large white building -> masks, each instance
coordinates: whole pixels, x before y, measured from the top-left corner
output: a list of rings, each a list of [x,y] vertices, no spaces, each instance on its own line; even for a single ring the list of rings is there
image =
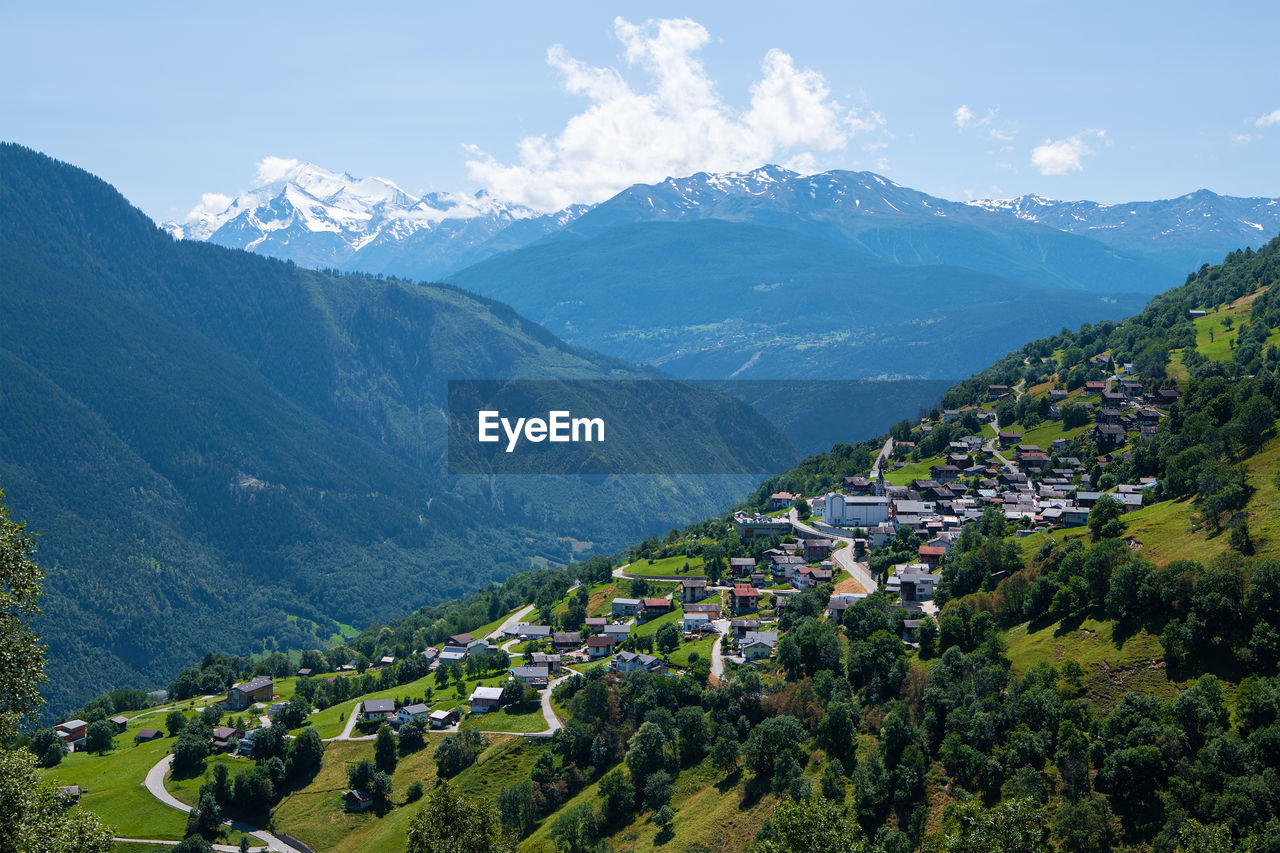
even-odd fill
[[[890,499],[883,496],[851,496],[836,492],[831,492],[826,495],[822,515],[823,521],[834,526],[872,528],[890,519]]]

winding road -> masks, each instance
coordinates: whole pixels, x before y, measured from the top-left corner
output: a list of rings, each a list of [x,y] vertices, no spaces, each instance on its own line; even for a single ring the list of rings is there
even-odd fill
[[[166,756],[150,769],[143,784],[151,794],[167,806],[186,813],[193,809],[169,793],[164,786],[164,779],[171,766],[174,756],[171,754]],[[226,826],[256,838],[265,843],[269,851],[277,851],[281,853],[305,853],[292,846],[268,831],[237,820],[228,819],[221,822]]]

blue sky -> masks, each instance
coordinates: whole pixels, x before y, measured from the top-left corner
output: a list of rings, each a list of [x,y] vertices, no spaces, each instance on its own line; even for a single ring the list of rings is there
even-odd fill
[[[692,3],[412,4],[260,3],[180,4],[29,4],[0,13],[6,38],[0,57],[0,135],[98,173],[156,219],[181,218],[207,192],[232,194],[251,185],[263,157],[295,158],[358,176],[385,176],[410,191],[488,189],[501,197],[550,208],[565,200],[592,201],[633,182],[706,169],[748,168],[763,159],[813,169],[870,169],[926,192],[957,199],[1028,193],[1115,202],[1175,196],[1203,187],[1225,194],[1280,196],[1280,79],[1272,47],[1280,13],[1275,3],[1111,3]]]

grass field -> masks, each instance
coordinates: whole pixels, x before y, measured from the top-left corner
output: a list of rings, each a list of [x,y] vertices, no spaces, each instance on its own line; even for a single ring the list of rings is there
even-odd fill
[[[1157,638],[1143,631],[1127,638],[1119,646],[1115,641],[1112,622],[1085,618],[1079,625],[1063,626],[1059,622],[1032,632],[1026,623],[1010,629],[1007,635],[1009,654],[1015,674],[1022,675],[1035,663],[1046,661],[1059,668],[1068,660],[1073,660],[1085,670],[1084,695],[1095,708],[1104,712],[1113,707],[1126,692],[1133,691],[1156,696],[1169,701],[1185,684],[1169,681],[1165,671],[1162,648]]]
[[[686,667],[690,665],[689,657],[692,652],[696,652],[701,660],[710,662],[711,658],[713,647],[719,640],[719,634],[711,634],[706,637],[691,642],[682,640],[681,645],[668,657],[672,664],[681,667]]]
[[[627,574],[648,577],[674,577],[678,576],[699,577],[704,576],[704,561],[702,557],[690,557],[682,555],[678,555],[654,561],[641,560],[634,562],[624,570]],[[688,563],[689,571],[683,570]]]
[[[935,465],[944,464],[944,457],[936,456],[931,458],[908,464],[902,468],[885,472],[885,481],[891,485],[904,486],[917,479],[930,479],[930,468]]]
[[[1029,444],[1038,446],[1048,454],[1053,441],[1059,438],[1073,439],[1085,433],[1091,428],[1091,424],[1082,425],[1065,431],[1061,421],[1049,420],[1032,429],[1027,429],[1018,423],[1009,428],[1022,433],[1020,444]]]
[[[519,713],[510,713],[505,709],[466,717],[461,724],[461,728],[474,728],[486,731],[517,733],[536,733],[546,731],[548,727],[541,710],[541,705],[537,704],[530,709]]]

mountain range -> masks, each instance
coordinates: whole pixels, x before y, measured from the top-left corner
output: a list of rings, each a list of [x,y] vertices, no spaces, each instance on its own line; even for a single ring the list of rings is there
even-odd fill
[[[1200,191],[1177,199],[1116,205],[1047,200],[1036,196],[1000,201],[955,202],[922,193],[869,172],[834,171],[806,176],[771,165],[743,173],[703,174],[632,186],[600,204],[546,214],[501,204],[485,196],[411,196],[387,181],[352,178],[300,164],[279,180],[242,195],[221,211],[165,226],[171,233],[270,254],[305,264],[451,282],[508,303],[566,340],[689,378],[954,378],[980,368],[1029,336],[1134,313],[1149,295],[1180,281],[1185,271],[1280,231],[1280,205],[1273,199],[1240,199]]]

